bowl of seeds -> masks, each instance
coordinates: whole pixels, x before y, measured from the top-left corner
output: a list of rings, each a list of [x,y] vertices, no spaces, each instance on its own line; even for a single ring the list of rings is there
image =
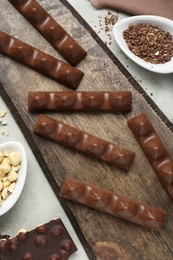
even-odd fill
[[[119,46],[124,53],[132,60],[136,63],[144,68],[153,72],[166,74],[173,72],[173,21],[159,16],[147,15],[140,15],[123,19],[116,24],[113,28],[113,34],[116,41]]]
[[[13,206],[17,201],[21,194],[24,186],[27,172],[27,161],[25,149],[21,143],[16,141],[12,141],[0,144],[0,216],[4,214],[13,207]]]

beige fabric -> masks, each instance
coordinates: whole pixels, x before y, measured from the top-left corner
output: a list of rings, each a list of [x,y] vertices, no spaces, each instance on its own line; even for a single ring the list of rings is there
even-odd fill
[[[138,15],[142,14],[153,15],[157,15],[165,17],[173,20],[173,0],[90,0],[90,1],[95,7],[99,9],[106,8],[111,8],[123,11],[131,14]]]

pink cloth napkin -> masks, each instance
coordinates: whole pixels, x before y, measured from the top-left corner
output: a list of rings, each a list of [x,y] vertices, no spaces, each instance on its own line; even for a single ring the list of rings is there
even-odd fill
[[[173,0],[90,0],[90,1],[97,9],[110,8],[118,10],[132,14],[137,15],[143,15],[141,14],[150,15],[156,15],[165,17],[170,19],[173,20]]]

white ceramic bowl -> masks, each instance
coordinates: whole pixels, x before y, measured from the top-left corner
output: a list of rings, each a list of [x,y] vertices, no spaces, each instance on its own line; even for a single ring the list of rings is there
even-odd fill
[[[159,16],[145,15],[138,15],[140,16],[135,16],[123,19],[114,25],[113,30],[113,34],[116,41],[119,46],[126,55],[132,60],[136,63],[144,68],[153,72],[165,74],[173,72],[173,57],[170,61],[163,64],[154,64],[147,62],[142,59],[138,57],[130,51],[123,37],[123,31],[125,31],[131,24],[133,25],[141,23],[147,23],[155,25],[159,27],[165,31],[171,33],[169,34],[173,35],[173,21]]]
[[[9,195],[6,199],[2,201],[2,205],[0,207],[0,216],[4,214],[9,210],[11,209],[18,199],[21,194],[22,191],[25,183],[27,171],[27,159],[25,150],[22,144],[16,141],[10,141],[12,142],[8,142],[1,144],[0,145],[0,151],[8,151],[6,152],[14,151],[18,151],[21,156],[21,166],[18,173],[18,179],[16,182],[16,186],[12,194]]]

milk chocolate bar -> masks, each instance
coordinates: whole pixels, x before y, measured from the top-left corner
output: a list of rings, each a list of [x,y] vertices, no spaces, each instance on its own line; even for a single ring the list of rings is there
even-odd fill
[[[132,96],[130,91],[119,92],[115,92],[111,91],[107,92],[100,91],[96,92],[83,92],[77,91],[79,92],[68,91],[56,92],[51,91],[49,92],[29,92],[28,97],[28,107],[29,111],[34,112],[43,111],[50,112],[48,111],[61,112],[70,112],[74,111],[91,112],[110,112],[119,113],[119,112],[123,113],[130,112],[132,107]]]
[[[51,16],[47,13],[47,11],[40,6],[37,1],[33,0],[8,0],[39,32],[67,61],[73,65],[75,65],[79,63],[86,55],[86,51],[67,33]]]
[[[139,143],[149,162],[153,168],[161,183],[165,189],[172,200],[173,200],[173,162],[168,152],[162,142],[160,138],[146,115],[142,113],[142,114],[139,115],[133,118],[128,121],[128,124],[133,133],[135,137]]]
[[[135,156],[134,152],[128,150],[120,146],[101,139],[95,136],[65,124],[61,122],[42,114],[37,117],[33,131],[37,134],[51,140],[70,148],[77,150],[85,154],[97,159],[102,160],[119,168],[125,171],[128,171],[133,161]]]
[[[69,258],[77,249],[75,245],[61,220],[62,219],[57,219],[49,222],[49,223],[41,225],[31,231],[27,231],[21,230],[16,237],[5,239],[0,239],[0,260],[32,260],[36,259],[45,260],[68,260]]]
[[[0,53],[1,53],[39,72],[61,83],[70,88],[75,89],[77,88],[83,76],[83,72],[53,57],[17,39],[11,36],[4,32],[0,31]]]
[[[166,215],[166,214],[163,210],[152,207],[144,204],[118,195],[112,192],[106,191],[94,186],[90,185],[69,177],[67,177],[64,182],[61,190],[60,195],[63,197],[82,204],[101,211],[105,212],[109,214],[128,221],[141,225],[147,228],[152,229],[156,231],[160,231],[162,229]]]

